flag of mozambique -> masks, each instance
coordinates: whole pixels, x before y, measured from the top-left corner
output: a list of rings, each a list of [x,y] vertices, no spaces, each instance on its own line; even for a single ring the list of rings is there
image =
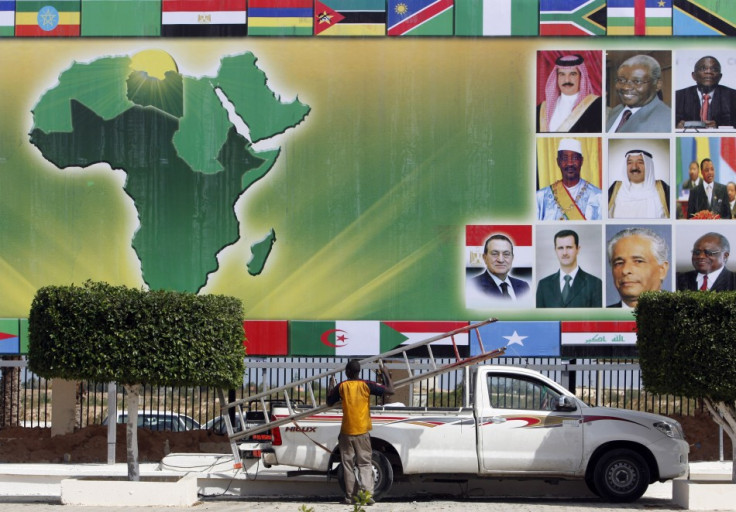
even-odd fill
[[[48,36],[53,37],[80,36],[80,0],[16,0],[16,24],[15,35],[22,37]]]
[[[314,13],[314,34],[325,36],[386,36],[386,5],[384,0],[315,0]]]

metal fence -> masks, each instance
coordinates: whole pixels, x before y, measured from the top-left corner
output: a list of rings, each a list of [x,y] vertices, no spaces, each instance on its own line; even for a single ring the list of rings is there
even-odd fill
[[[564,386],[589,404],[616,407],[671,415],[675,414],[690,415],[700,408],[699,402],[679,397],[654,395],[644,390],[637,360],[598,360],[594,359],[562,360],[558,358],[501,358],[490,360],[487,364],[523,366],[537,370]],[[48,427],[51,423],[51,403],[53,388],[49,382],[36,376],[27,369],[25,360],[0,360],[0,426]],[[285,358],[262,359],[247,358],[243,384],[239,389],[230,391],[228,400],[245,399],[259,392],[302,379],[316,376],[325,371],[345,366],[346,358]],[[220,405],[217,390],[205,387],[160,387],[144,386],[139,410],[143,412],[172,412],[189,416],[202,426],[220,415]],[[455,370],[415,384],[405,396],[411,406],[451,407],[463,405],[463,370]],[[78,384],[78,399],[77,426],[101,424],[107,416],[108,383],[83,382]],[[313,390],[318,400],[326,395],[328,382],[321,380],[314,383]],[[117,410],[127,409],[127,395],[122,387],[117,387]],[[307,390],[302,389],[289,399],[308,402]],[[430,361],[419,359],[412,362],[412,368],[429,368]],[[396,372],[406,371],[403,363],[388,364],[389,369]],[[370,371],[364,368],[363,378],[371,378]],[[437,359],[438,365],[453,361]]]

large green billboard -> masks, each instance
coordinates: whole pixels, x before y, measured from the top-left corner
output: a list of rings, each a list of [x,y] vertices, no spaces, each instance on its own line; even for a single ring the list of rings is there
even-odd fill
[[[730,41],[654,38],[618,38],[594,39],[517,38],[337,39],[284,39],[129,40],[7,40],[2,42],[0,85],[0,279],[3,292],[0,317],[26,317],[34,293],[40,286],[98,280],[121,284],[234,295],[242,299],[249,319],[328,320],[470,320],[496,316],[509,320],[631,320],[631,312],[605,306],[618,299],[605,250],[606,241],[626,226],[645,226],[664,234],[670,250],[665,287],[675,289],[675,272],[688,270],[690,246],[679,247],[678,237],[691,245],[698,232],[712,231],[715,221],[680,220],[681,186],[691,157],[731,136],[722,128],[706,135],[676,131],[627,135],[606,132],[605,119],[617,102],[612,93],[621,59],[637,53],[655,54],[664,64],[663,102],[673,108],[679,76],[690,76],[686,55],[719,52],[725,76],[735,74]],[[603,202],[601,219],[539,220],[537,195],[557,173],[555,155],[567,134],[537,132],[537,107],[547,76],[540,76],[539,58],[546,52],[599,54],[598,95],[603,97],[603,127],[576,137],[589,157],[584,174],[607,202],[619,151],[642,145],[661,152],[658,172],[669,185],[669,213],[665,219],[615,219]],[[577,227],[583,237],[580,259],[602,283],[601,307],[537,308],[534,296],[540,280],[558,267],[553,245],[555,231]],[[484,264],[473,240],[497,231],[520,234],[513,273],[529,283],[531,300],[514,304],[470,301],[467,282]],[[734,181],[720,169],[716,181]],[[728,223],[724,235],[736,235]]]

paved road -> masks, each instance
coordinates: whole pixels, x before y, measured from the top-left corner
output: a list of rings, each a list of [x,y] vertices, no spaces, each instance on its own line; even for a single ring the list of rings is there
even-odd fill
[[[577,500],[545,499],[536,498],[532,500],[487,498],[480,500],[470,498],[447,500],[443,499],[409,500],[388,499],[365,509],[370,512],[487,512],[491,510],[507,512],[577,512],[590,511],[603,512],[644,510],[667,511],[679,511],[683,510],[668,499],[645,497],[632,504],[616,504],[604,503],[594,498]],[[294,512],[301,512],[303,505],[314,512],[340,512],[352,511],[353,507],[330,501],[300,500],[296,499],[284,501],[227,497],[229,498],[208,498],[193,507],[155,507],[137,508],[76,506],[62,505],[57,502],[12,499],[6,498],[0,499],[0,511],[5,512],[116,512],[126,510],[134,510],[142,512],[249,512],[253,511]]]
[[[661,511],[682,511],[680,507],[672,501],[672,482],[652,484],[642,499],[630,504],[610,504],[593,497],[581,482],[560,482],[556,484],[511,480],[497,481],[481,480],[463,485],[434,483],[420,490],[396,486],[393,494],[366,510],[372,512],[486,512],[490,510],[505,512],[573,512],[594,511],[598,512],[648,510]],[[263,486],[268,480],[250,482],[240,490],[246,490],[257,483],[259,489],[269,491],[258,496],[238,495],[237,481],[231,480],[224,484],[218,481],[216,486],[209,484],[199,488],[210,496],[201,498],[201,502],[192,507],[148,507],[136,508],[62,505],[58,494],[43,499],[28,495],[0,496],[0,512],[119,512],[129,510],[139,512],[316,512],[352,512],[353,507],[337,503],[335,493],[328,499],[314,498],[339,489],[335,485],[318,487],[318,482],[308,483],[300,489],[295,482],[282,481],[279,487],[267,488]],[[696,477],[730,476],[731,463],[691,463],[691,476]],[[502,497],[503,496],[526,496],[526,498]],[[401,498],[410,494],[413,498]],[[428,498],[428,492],[435,494]]]

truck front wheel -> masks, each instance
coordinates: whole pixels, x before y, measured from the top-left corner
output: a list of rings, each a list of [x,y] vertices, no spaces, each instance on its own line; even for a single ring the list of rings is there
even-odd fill
[[[633,502],[642,496],[648,487],[650,476],[649,468],[644,458],[634,451],[629,449],[615,449],[603,455],[596,464],[594,472],[594,483],[600,497],[605,500],[613,502]]]
[[[373,497],[377,500],[390,490],[393,482],[393,469],[387,457],[382,453],[376,450],[372,450],[372,460],[374,484],[374,490]],[[337,476],[341,491],[345,494],[344,471],[342,463],[337,467]]]

